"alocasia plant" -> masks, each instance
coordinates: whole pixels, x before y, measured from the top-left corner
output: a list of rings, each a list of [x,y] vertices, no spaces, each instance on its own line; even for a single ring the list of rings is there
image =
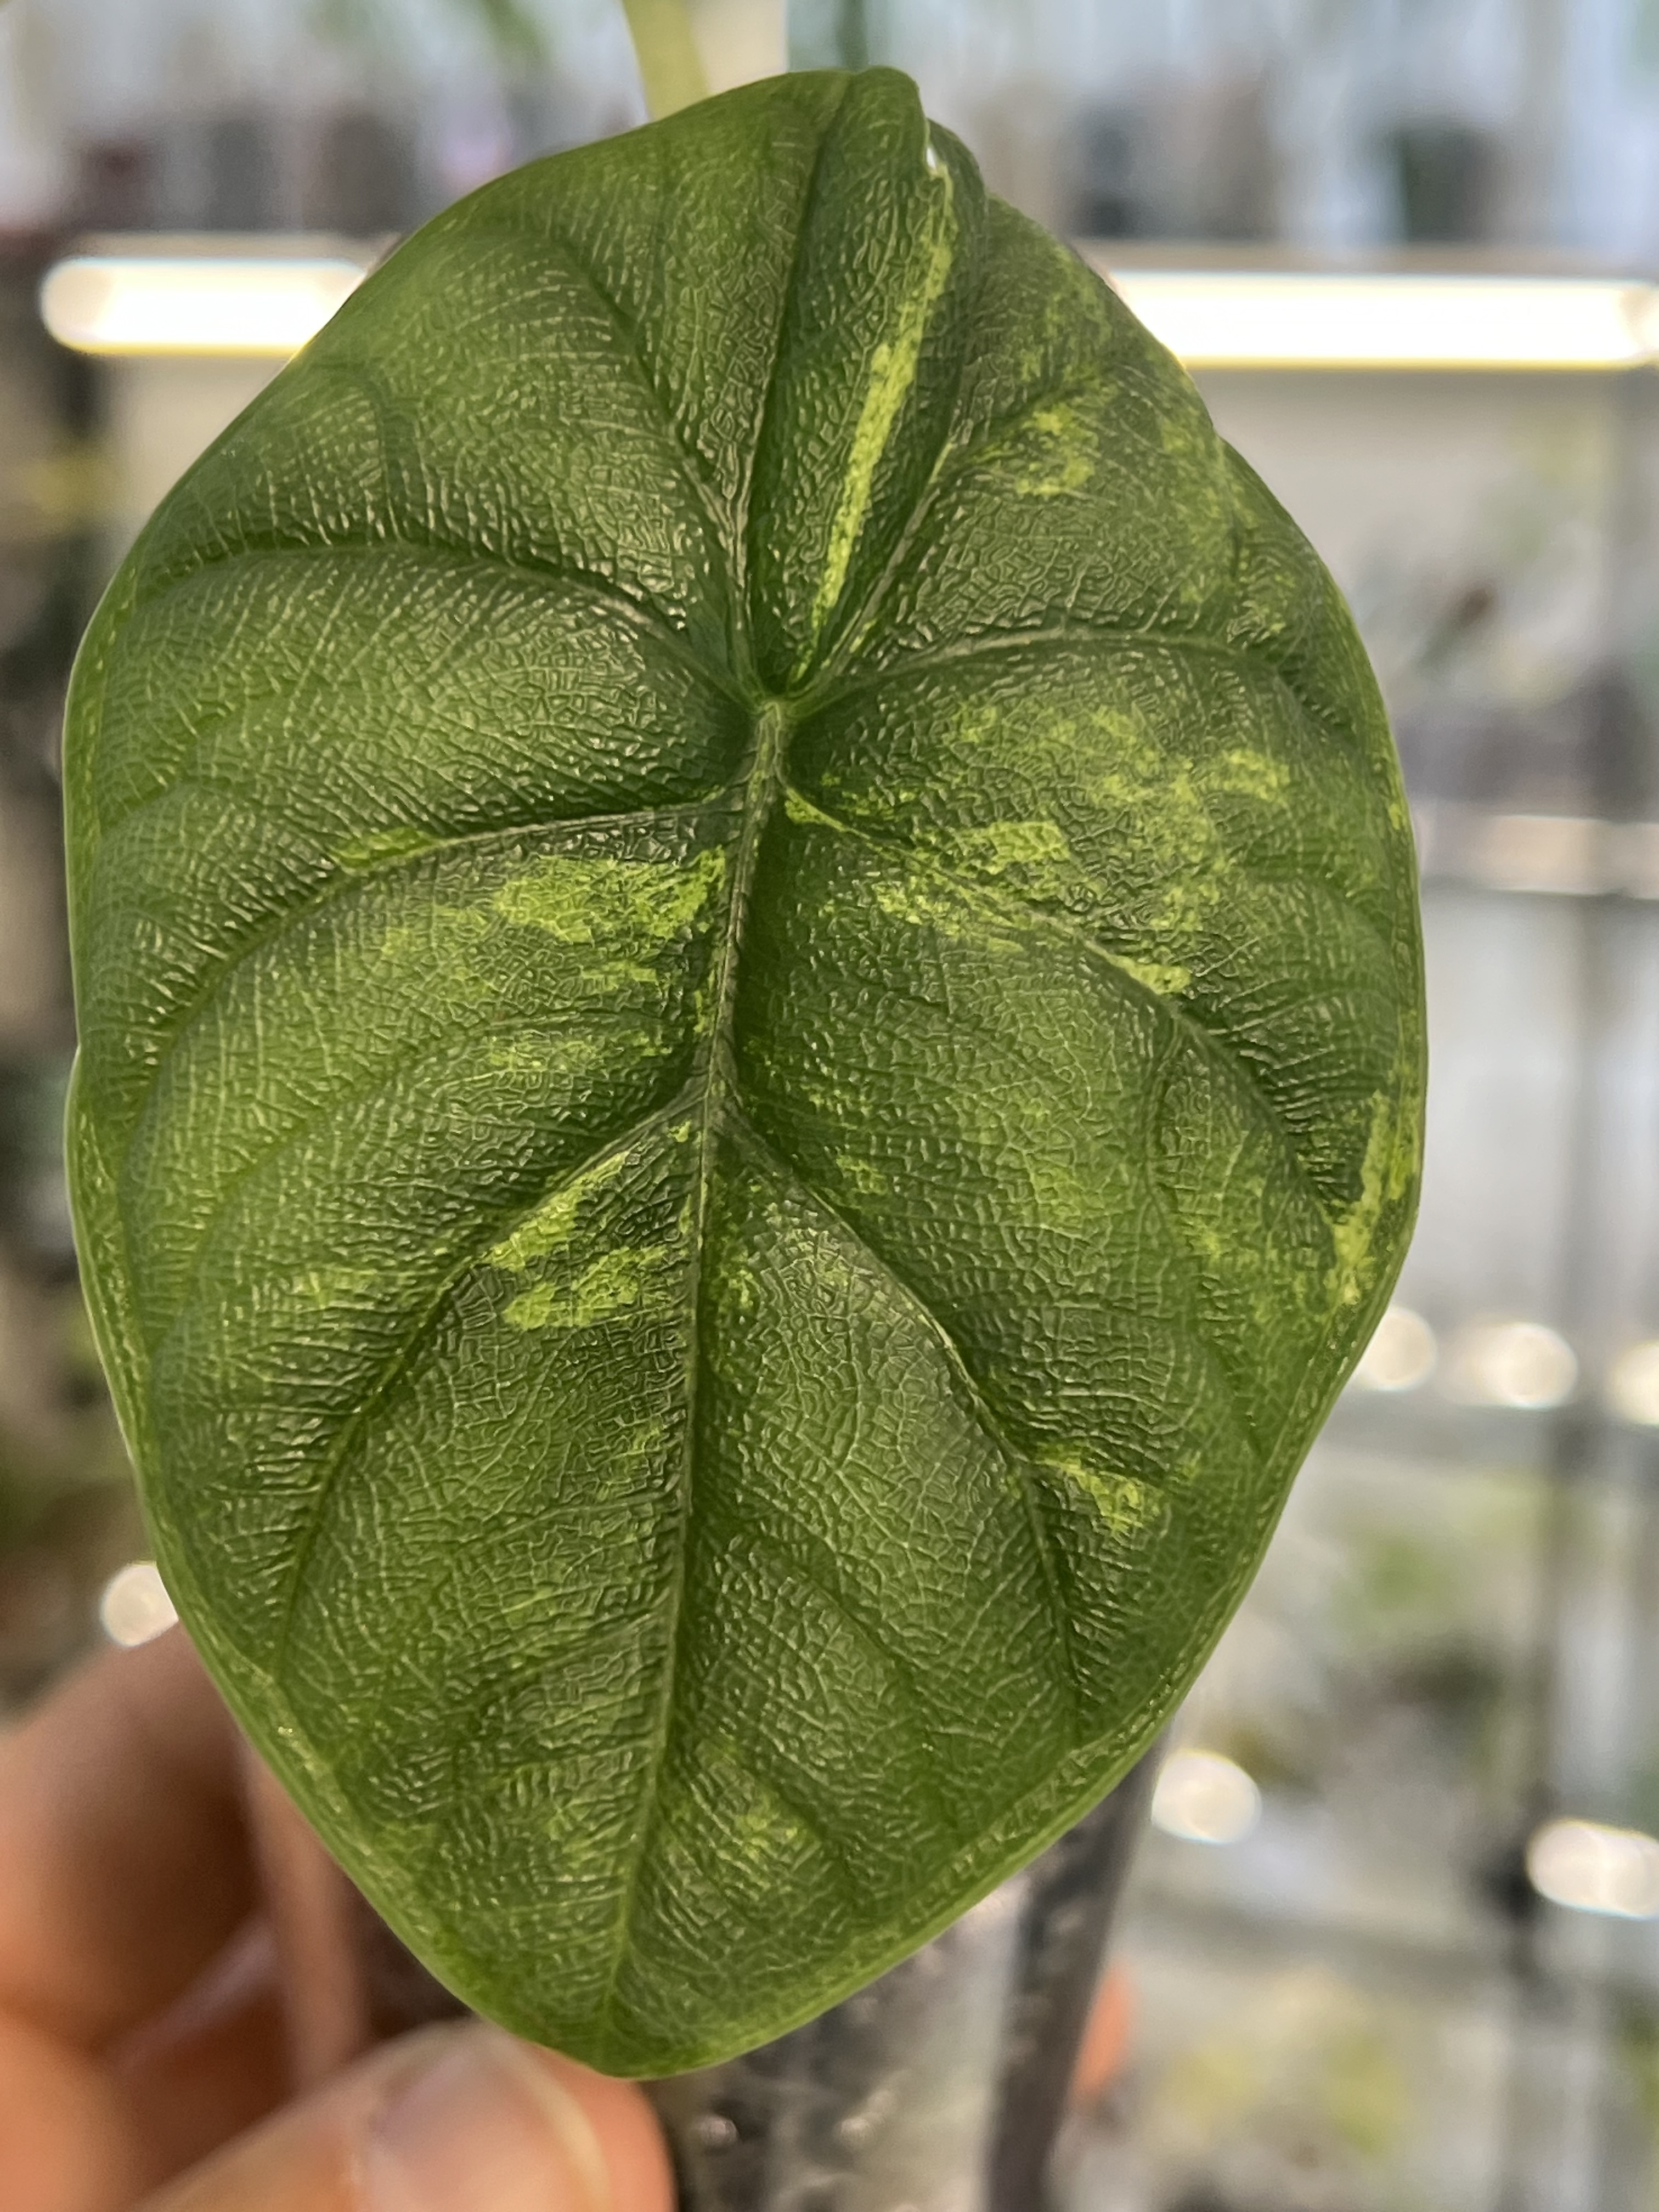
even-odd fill
[[[364,1889],[432,1967],[485,2013],[613,2071],[668,2071],[772,2036],[888,1965],[1048,1841],[1120,1775],[1169,1715],[1248,1583],[1296,1468],[1388,1295],[1414,1206],[1424,1059],[1419,951],[1408,821],[1374,683],[1334,587],[1170,358],[1077,258],[1002,204],[896,73],[780,78],[505,178],[444,214],[395,254],[165,501],[110,590],[76,669],[66,756],[81,1054],[70,1115],[75,1206],[95,1317],[169,1588],[246,1729]]]

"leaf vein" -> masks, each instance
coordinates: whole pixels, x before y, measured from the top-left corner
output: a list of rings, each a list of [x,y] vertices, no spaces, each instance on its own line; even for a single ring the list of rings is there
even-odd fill
[[[1026,629],[988,630],[901,655],[862,674],[843,676],[802,696],[799,710],[803,720],[858,696],[938,667],[1004,653],[1037,651],[1139,647],[1208,657],[1266,677],[1286,695],[1302,718],[1323,729],[1301,696],[1263,652],[1197,631],[1074,620],[1056,624],[1036,624]]]
[[[635,320],[611,294],[576,246],[568,238],[543,232],[538,242],[553,252],[586,288],[603,311],[627,359],[637,373],[685,479],[695,494],[720,550],[732,561],[731,520],[693,451],[685,441],[655,380]]]
[[[1061,1677],[1071,1709],[1072,1733],[1075,1739],[1079,1718],[1079,1680],[1068,1608],[1062,1601],[1051,1538],[1031,1484],[1036,1457],[1014,1444],[970,1364],[966,1352],[927,1298],[779,1146],[746,1115],[733,1133],[746,1140],[848,1237],[871,1265],[898,1293],[908,1310],[920,1316],[938,1344],[975,1425],[1019,1486],[1042,1573],[1059,1627],[1064,1662]]]
[[[462,571],[473,567],[502,574],[546,592],[552,586],[588,599],[619,615],[711,684],[735,696],[729,678],[708,665],[654,607],[625,590],[614,578],[520,558],[483,546],[459,544],[434,538],[336,538],[302,543],[249,538],[174,574],[136,599],[129,621],[133,621],[203,577],[258,561],[347,558],[422,561]]]
[[[1109,964],[1115,978],[1176,1027],[1187,1029],[1206,1053],[1219,1059],[1260,1108],[1285,1152],[1289,1166],[1328,1231],[1333,1226],[1328,1209],[1302,1158],[1296,1134],[1255,1069],[1230,1038],[1184,1001],[1154,991],[1123,963],[1122,957],[1070,916],[1052,912],[1012,892],[994,888],[947,866],[902,837],[884,836],[829,811],[819,799],[796,794],[828,826],[885,854],[898,857],[988,911],[1007,926],[1032,927],[1062,936],[1092,957]]]
[[[341,869],[306,901],[281,909],[257,933],[245,940],[229,957],[215,964],[197,991],[175,1014],[160,1041],[161,1052],[131,1107],[129,1131],[113,1164],[118,1175],[129,1162],[140,1122],[167,1069],[191,1031],[209,1012],[230,979],[249,962],[324,911],[349,903],[352,896],[438,854],[522,836],[547,836],[563,829],[586,830],[696,815],[724,795],[718,792],[673,806],[642,809],[627,813],[534,820],[445,836],[410,852],[392,854],[363,868]]]
[[[372,1417],[382,1412],[409,1369],[416,1351],[458,1284],[480,1265],[482,1254],[507,1236],[594,1167],[669,1121],[684,1107],[684,1086],[673,1097],[614,1133],[576,1162],[565,1166],[528,1201],[520,1203],[480,1229],[416,1314],[409,1328],[372,1375],[356,1408],[343,1425],[319,1468],[318,1480],[284,1579],[270,1670],[274,1680],[283,1680],[294,1619],[330,1496]]]

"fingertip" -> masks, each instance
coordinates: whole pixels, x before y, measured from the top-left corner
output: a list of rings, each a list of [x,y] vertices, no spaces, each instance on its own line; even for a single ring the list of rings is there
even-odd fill
[[[104,1651],[79,1668],[0,1744],[0,2002],[61,2039],[93,2048],[135,2027],[185,1990],[251,1911],[255,1887],[241,1820],[240,1788],[232,1723],[183,1632],[175,1627],[145,1646]]]
[[[364,2212],[468,2212],[486,2203],[493,2212],[671,2212],[673,2195],[666,2155],[651,2110],[635,2085],[604,2078],[556,2054],[535,2048],[482,2022],[452,2030],[431,2063],[410,2077],[373,2122],[363,2162]]]
[[[156,2170],[149,2161],[133,2112],[94,2059],[21,2021],[0,2014],[0,2202],[9,2212],[111,2212],[130,2203]]]
[[[672,2212],[676,2200],[672,2172],[661,2127],[639,2084],[602,2075],[558,2053],[521,2044],[517,2046],[530,2064],[540,2069],[580,2106],[602,2147],[609,2170],[617,2212]]]
[[[635,2085],[606,2079],[477,2021],[423,2030],[377,2051],[310,2097],[288,2108],[148,2202],[145,2212],[472,2212],[487,2204],[490,2212],[672,2212],[674,2195],[667,2154],[649,2105]]]

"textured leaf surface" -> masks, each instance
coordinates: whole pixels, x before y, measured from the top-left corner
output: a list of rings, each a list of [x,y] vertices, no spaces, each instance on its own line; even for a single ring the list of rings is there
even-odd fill
[[[1074,257],[996,202],[900,76],[778,79],[491,185],[403,247],[169,497],[111,591],[76,672],[68,761],[81,1056],[70,1116],[76,1207],[97,1317],[169,1585],[248,1729],[372,1897],[434,1969],[487,2013],[612,2070],[668,2070],[775,2033],[893,1960],[1048,1839],[1117,1776],[1170,1711],[1248,1583],[1294,1470],[1388,1293],[1414,1205],[1423,1060],[1411,843],[1384,718],[1348,618],[1306,544],[1210,424],[1182,374]]]

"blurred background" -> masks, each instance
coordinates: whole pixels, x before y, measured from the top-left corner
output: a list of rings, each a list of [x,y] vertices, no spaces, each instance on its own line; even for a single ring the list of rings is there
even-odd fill
[[[1424,859],[1434,1067],[1423,1224],[1393,1310],[1310,1464],[1258,1586],[1179,1723],[1063,2165],[1070,2212],[1650,2212],[1659,2204],[1659,0],[699,0],[698,28],[717,83],[782,65],[896,61],[975,149],[994,187],[1082,246],[1189,361],[1218,422],[1303,520],[1348,592],[1383,679],[1407,764]],[[644,113],[624,23],[612,0],[14,0],[0,9],[0,1709],[13,1711],[99,1636],[136,1641],[166,1619],[76,1288],[58,1133],[72,1035],[61,910],[57,743],[69,659],[104,579],[155,498],[390,241],[459,192],[531,155],[630,126]]]

